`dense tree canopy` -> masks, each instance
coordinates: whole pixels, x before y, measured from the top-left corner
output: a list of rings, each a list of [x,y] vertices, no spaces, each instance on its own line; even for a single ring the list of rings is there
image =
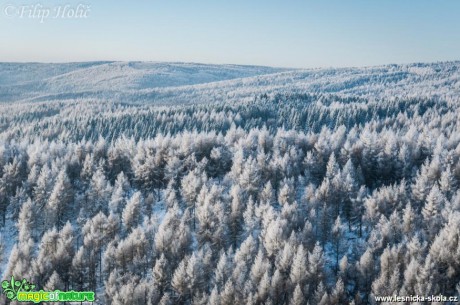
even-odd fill
[[[458,295],[460,284],[460,148],[459,101],[450,95],[396,96],[375,99],[327,94],[286,93],[256,95],[251,101],[164,107],[150,104],[129,104],[96,100],[74,100],[0,105],[0,274],[27,278],[41,287],[97,291],[96,299],[103,304],[366,304],[374,303],[374,296],[428,294]]]

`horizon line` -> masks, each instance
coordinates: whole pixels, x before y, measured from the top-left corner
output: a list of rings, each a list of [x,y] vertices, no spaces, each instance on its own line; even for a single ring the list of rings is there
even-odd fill
[[[144,60],[86,60],[64,61],[0,61],[0,64],[41,64],[45,65],[49,64],[56,65],[91,63],[99,63],[103,64],[118,63],[142,63],[165,64],[188,64],[208,66],[229,66],[252,67],[256,67],[273,68],[295,70],[309,70],[332,69],[349,69],[366,68],[390,66],[398,66],[424,64],[431,64],[456,63],[460,62],[459,58],[454,60],[421,61],[394,63],[390,63],[370,65],[361,65],[339,66],[327,66],[305,67],[293,67],[250,64],[224,63],[199,62],[191,61],[166,61]]]

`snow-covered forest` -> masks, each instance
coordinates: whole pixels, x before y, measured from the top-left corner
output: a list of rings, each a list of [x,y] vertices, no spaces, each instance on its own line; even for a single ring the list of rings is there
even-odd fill
[[[96,304],[126,305],[161,304],[227,305],[240,304],[292,305],[375,304],[375,296],[460,295],[460,61],[429,64],[395,65],[368,68],[293,70],[257,67],[181,64],[101,63],[42,65],[0,64],[0,252],[0,278],[24,278],[44,289],[96,291]],[[15,304],[1,295],[0,304]]]

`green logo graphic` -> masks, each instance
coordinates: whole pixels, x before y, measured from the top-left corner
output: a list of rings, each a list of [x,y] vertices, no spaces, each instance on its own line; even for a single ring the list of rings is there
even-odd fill
[[[36,287],[25,279],[21,281],[15,281],[14,277],[12,275],[11,280],[12,281],[6,281],[8,280],[3,281],[1,285],[4,293],[8,299],[12,300],[16,300],[17,298],[17,294],[22,291],[23,292],[27,292],[34,291],[32,290]]]
[[[20,302],[32,302],[36,303],[45,302],[81,302],[85,301],[90,302],[94,302],[94,292],[88,291],[78,292],[80,291],[62,291],[58,290],[50,291],[34,291],[35,286],[25,279],[21,281],[15,280],[12,275],[11,280],[6,280],[1,283],[3,292],[10,301],[16,300]]]

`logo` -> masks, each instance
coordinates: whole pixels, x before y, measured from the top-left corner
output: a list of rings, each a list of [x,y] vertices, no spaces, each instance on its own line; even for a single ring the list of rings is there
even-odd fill
[[[19,302],[31,302],[35,303],[46,302],[94,302],[94,292],[88,291],[62,291],[58,290],[50,291],[35,291],[34,289],[36,286],[25,279],[21,281],[17,280],[16,281],[12,275],[11,280],[4,280],[1,284],[4,293],[9,300],[13,301],[15,300]]]

